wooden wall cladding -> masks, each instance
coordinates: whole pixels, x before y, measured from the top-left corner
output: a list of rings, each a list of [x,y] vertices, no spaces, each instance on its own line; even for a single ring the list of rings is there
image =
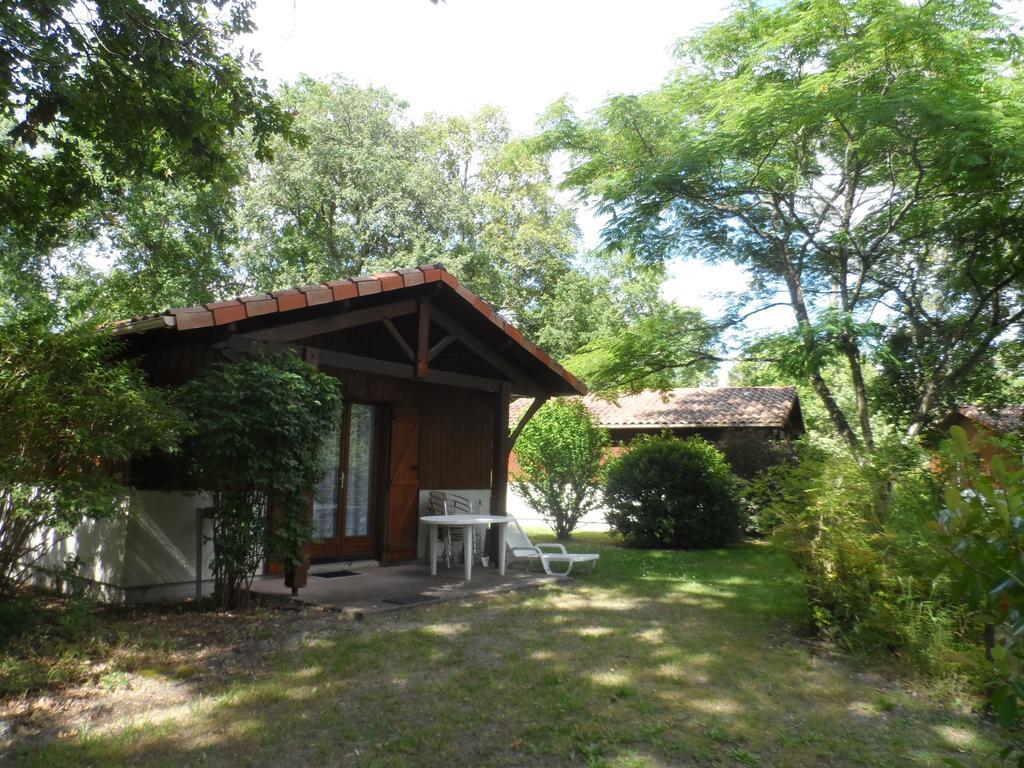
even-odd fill
[[[420,479],[421,489],[486,489],[490,487],[494,395],[481,391],[431,384],[360,372],[342,370],[323,366],[323,370],[343,381],[343,395],[354,400],[378,404],[404,403],[418,405],[422,417]],[[207,344],[158,346],[145,350],[142,363],[152,383],[162,386],[177,386],[208,365],[223,358],[220,352]]]
[[[472,390],[432,385],[363,373],[324,369],[342,379],[344,396],[357,400],[378,403],[407,403],[419,405],[421,417],[421,441],[420,486],[425,489],[488,489],[490,485],[493,394]]]

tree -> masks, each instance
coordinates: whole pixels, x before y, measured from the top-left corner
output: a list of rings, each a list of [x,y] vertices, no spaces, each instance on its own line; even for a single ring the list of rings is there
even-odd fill
[[[161,392],[147,386],[134,361],[119,360],[120,342],[86,324],[63,328],[61,333],[52,332],[53,314],[33,311],[0,325],[0,592],[8,590],[31,571],[31,563],[45,549],[48,530],[67,536],[84,519],[106,517],[116,513],[127,492],[125,471],[131,458],[156,449],[173,450],[186,423]]]
[[[566,184],[596,201],[611,218],[604,237],[655,262],[680,252],[743,264],[752,278],[741,300],[748,312],[777,303],[790,307],[804,375],[820,398],[834,428],[854,454],[874,445],[866,367],[872,354],[909,338],[904,355],[917,394],[903,426],[910,438],[933,418],[945,396],[963,385],[992,352],[994,341],[1019,328],[1024,314],[1024,255],[1021,250],[1024,210],[1020,204],[1024,159],[1017,137],[1024,126],[1020,40],[986,0],[939,0],[915,5],[892,0],[796,0],[780,5],[744,4],[725,21],[679,44],[679,69],[664,87],[642,95],[614,97],[590,119],[579,119],[562,103],[553,109],[548,120],[548,146],[566,149],[573,160]],[[853,409],[842,407],[821,370],[826,359],[842,360],[856,397]]]
[[[568,540],[580,519],[597,506],[600,500],[600,484],[601,464],[609,444],[608,432],[598,426],[586,406],[578,399],[561,399],[545,403],[523,429],[514,449],[521,470],[511,480],[511,485],[553,528],[559,540]]]
[[[649,315],[613,330],[606,331],[589,342],[567,362],[568,366],[585,381],[592,390],[612,395],[621,391],[638,392],[645,389],[667,389],[679,386],[694,386],[701,383],[711,374],[720,359],[718,352],[718,329],[706,321],[700,311],[664,302]]]
[[[385,89],[361,88],[339,78],[325,83],[305,78],[280,90],[281,105],[297,114],[296,128],[309,139],[301,145],[278,144],[272,163],[253,162],[250,183],[242,190],[240,272],[248,287],[264,290],[440,260],[472,289],[484,296],[533,335],[537,329],[534,316],[555,282],[568,272],[577,234],[571,211],[555,202],[547,159],[512,141],[506,118],[492,107],[468,118],[430,117],[416,125],[406,117],[406,105]]]
[[[961,426],[951,428],[950,450],[954,462],[945,494],[946,504],[941,521],[947,549],[947,567],[954,578],[956,595],[970,606],[975,623],[983,625],[987,659],[991,664],[989,694],[990,702],[1010,742],[1003,755],[1024,762],[1024,738],[1020,727],[1024,722],[1024,560],[1020,555],[1024,549],[1024,464],[1020,455],[996,455],[991,460],[991,474],[982,473],[978,467],[979,445],[972,445]]]
[[[535,319],[537,330],[535,338],[538,344],[557,359],[566,361],[581,350],[584,346],[600,337],[608,337],[618,333],[621,328],[663,310],[669,304],[659,296],[664,277],[664,267],[644,265],[627,253],[596,251],[582,254],[575,259],[574,268],[555,282],[553,290],[541,303]]]
[[[0,9],[0,129],[0,312],[11,315],[34,301],[51,302],[59,294],[61,276],[72,271],[74,288],[90,287],[96,280],[82,281],[95,250],[137,208],[140,193],[154,200],[182,195],[182,188],[225,189],[237,182],[242,171],[235,137],[247,133],[257,156],[267,158],[270,136],[287,134],[291,118],[272,100],[264,82],[253,75],[258,59],[228,49],[233,37],[252,31],[250,0],[217,0],[211,4],[190,0],[95,0],[86,4],[64,0],[48,3],[19,0]]]
[[[191,0],[95,0],[85,4],[64,0],[42,3],[19,0],[0,9],[0,117],[0,223],[4,288],[25,292],[39,290],[49,253],[67,240],[69,222],[90,203],[102,199],[111,210],[128,182],[194,179],[213,183],[238,178],[230,138],[244,127],[251,133],[257,155],[267,157],[269,138],[286,130],[290,119],[271,99],[264,82],[249,74],[255,63],[227,50],[233,36],[252,31],[249,0],[218,0],[212,4]]]
[[[324,472],[324,446],[337,421],[341,401],[337,380],[316,370],[289,352],[212,365],[179,388],[176,398],[193,423],[193,431],[182,446],[193,488],[210,495],[213,526],[215,592],[222,607],[234,607],[246,599],[246,590],[260,564],[269,556],[290,566],[301,564],[312,530],[308,493],[315,486]]]
[[[110,322],[171,307],[198,305],[241,293],[241,287],[232,265],[237,241],[235,219],[236,190],[230,183],[189,180],[178,182],[143,180],[127,186],[114,207],[101,200],[77,218],[79,241],[69,250],[76,255],[55,282],[56,292],[72,316],[90,316],[97,322]],[[90,265],[102,259],[106,262],[102,270]]]

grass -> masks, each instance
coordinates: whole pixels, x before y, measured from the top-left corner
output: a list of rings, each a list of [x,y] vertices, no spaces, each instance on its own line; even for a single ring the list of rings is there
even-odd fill
[[[602,534],[580,534],[574,547],[603,554],[596,571],[569,584],[469,603],[427,606],[379,617],[360,624],[335,621],[276,654],[260,673],[231,677],[195,696],[189,706],[103,732],[91,732],[12,755],[15,766],[243,766],[329,764],[375,767],[418,765],[472,766],[569,765],[645,768],[675,765],[740,766],[930,766],[952,757],[970,766],[993,747],[977,718],[821,653],[798,637],[808,621],[798,578],[786,557],[762,545],[703,552],[645,552],[614,547]]]

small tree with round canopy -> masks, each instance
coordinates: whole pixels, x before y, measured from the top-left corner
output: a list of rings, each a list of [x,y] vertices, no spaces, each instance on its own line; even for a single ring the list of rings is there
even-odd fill
[[[541,407],[533,418],[524,428],[514,449],[521,470],[512,478],[511,485],[553,528],[559,541],[569,540],[579,520],[600,504],[600,480],[601,464],[609,444],[608,432],[596,423],[585,405],[580,400],[554,400]]]

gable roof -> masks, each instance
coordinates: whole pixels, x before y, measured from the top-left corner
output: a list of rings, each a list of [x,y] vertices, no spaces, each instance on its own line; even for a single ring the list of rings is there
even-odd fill
[[[677,388],[664,392],[649,390],[621,397],[615,403],[590,394],[582,400],[601,426],[608,428],[676,428],[753,427],[782,428],[792,419],[796,420],[798,428],[803,431],[803,422],[796,387],[708,387],[704,388]],[[516,421],[527,406],[527,400],[513,403],[512,422]]]
[[[1013,432],[1024,428],[1024,405],[1010,405],[987,409],[977,405],[967,405],[960,408],[955,412],[991,430],[998,432]]]
[[[335,303],[339,312],[371,302],[379,304],[382,299],[399,298],[424,291],[423,287],[434,285],[446,301],[471,321],[480,335],[503,339],[504,346],[517,349],[530,364],[542,366],[550,379],[554,373],[561,394],[587,393],[586,386],[499,314],[493,306],[469,290],[440,263],[413,267],[241,297],[234,299],[168,310],[116,322],[109,326],[115,335],[128,336],[150,333],[175,334],[214,328],[258,318],[260,323],[287,323],[302,321],[313,307],[321,311]]]

